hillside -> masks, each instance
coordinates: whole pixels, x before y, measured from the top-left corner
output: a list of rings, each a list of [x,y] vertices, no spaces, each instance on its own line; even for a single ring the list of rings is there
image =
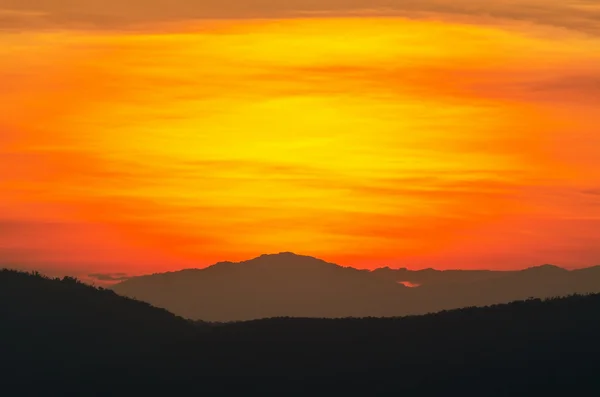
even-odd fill
[[[119,294],[139,299],[169,310],[178,315],[195,320],[216,321],[232,321],[284,316],[301,317],[326,317],[330,318],[374,316],[378,317],[420,314],[469,306],[483,306],[531,298],[545,298],[581,293],[600,293],[600,267],[570,271],[554,266],[546,265],[518,271],[440,271],[429,269],[418,271],[384,268],[371,271],[344,267],[315,258],[287,253],[262,256],[238,263],[221,262],[204,269],[192,269],[132,278],[111,287]],[[417,288],[404,287],[403,282],[414,284]]]
[[[600,391],[598,373],[600,369],[600,295],[574,296],[543,301],[535,299],[481,308],[466,308],[429,315],[392,318],[362,318],[330,319],[276,318],[196,327],[162,310],[78,283],[72,279],[53,280],[29,274],[3,271],[0,276],[2,335],[2,390],[11,396],[30,395],[64,395],[72,391],[79,395],[134,395],[158,393],[173,395],[206,394],[213,395],[261,395],[274,392],[287,395],[328,395],[353,391],[367,395],[387,395],[392,392],[413,396],[461,395],[522,396],[594,395]]]
[[[120,296],[107,289],[97,289],[72,278],[52,279],[36,274],[31,274],[8,270],[0,270],[0,333],[1,339],[0,354],[10,365],[3,373],[25,371],[33,376],[37,359],[47,377],[51,372],[57,375],[66,371],[75,371],[82,360],[91,369],[98,370],[103,366],[115,366],[114,357],[136,357],[149,356],[169,345],[188,339],[197,331],[190,322],[149,304]]]

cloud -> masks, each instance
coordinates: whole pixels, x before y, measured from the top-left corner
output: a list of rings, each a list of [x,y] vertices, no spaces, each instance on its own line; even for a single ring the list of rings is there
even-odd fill
[[[123,263],[135,262],[141,258],[148,260],[146,252],[135,247],[119,229],[106,224],[70,220],[66,218],[62,221],[42,220],[43,214],[38,214],[40,219],[12,218],[0,219],[0,260],[8,263],[31,266],[38,266],[37,270],[43,270],[47,268],[68,268],[77,269],[76,274],[86,274],[100,270],[124,269]]]
[[[117,15],[110,15],[78,13],[55,11],[40,6],[39,10],[0,9],[0,31],[8,31],[28,29],[54,29],[59,28],[82,29],[121,29],[133,22],[121,17]],[[4,3],[0,0],[0,6]]]
[[[600,196],[600,188],[596,189],[591,189],[583,190],[582,193],[586,195],[599,196]]]
[[[1,239],[0,247],[12,236],[29,234],[27,235],[36,235],[40,233],[50,232],[59,228],[66,226],[66,225],[60,223],[41,221],[37,221],[14,219],[0,219],[0,241]]]
[[[88,277],[101,281],[122,281],[126,280],[130,278],[126,273],[91,273],[93,274],[88,274]]]
[[[485,19],[498,19],[558,27],[595,35],[600,34],[600,9],[594,1],[522,0],[501,0],[486,2],[471,0],[444,1],[440,0],[329,0],[320,1],[308,0],[277,1],[251,0],[200,1],[180,0],[133,0],[127,1],[105,0],[78,1],[75,7],[70,0],[34,0],[26,3],[21,0],[0,0],[0,23],[0,28],[9,29],[51,27],[90,28],[112,29],[150,23],[178,21],[196,19],[265,18],[305,17],[363,15],[399,16],[414,18],[434,18],[447,17]]]
[[[484,84],[476,88],[480,91],[486,88],[500,97],[525,99],[540,102],[584,103],[591,104],[595,104],[600,103],[600,68],[594,71],[583,71],[579,72],[575,71],[558,72],[545,78],[534,78],[520,81],[516,79],[512,81],[506,81],[505,84],[490,83]],[[600,67],[600,63],[594,66]],[[491,91],[492,88],[497,90]]]
[[[451,98],[486,98],[491,99],[562,103],[598,103],[600,99],[600,59],[591,58],[583,60],[578,64],[562,59],[543,59],[544,52],[540,52],[540,61],[531,61],[529,65],[514,63],[498,68],[482,68],[467,64],[456,65],[448,64],[419,64],[415,66],[385,67],[378,65],[365,65],[361,66],[333,62],[328,65],[289,67],[267,76],[272,80],[290,81],[292,77],[302,82],[314,92],[328,93],[338,91],[346,92],[353,91],[363,96],[373,92],[396,94],[409,92],[422,95]],[[346,85],[339,87],[331,86],[343,77]]]

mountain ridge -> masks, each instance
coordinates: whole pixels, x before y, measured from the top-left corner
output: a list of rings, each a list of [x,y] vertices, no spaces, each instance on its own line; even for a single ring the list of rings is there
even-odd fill
[[[564,271],[571,272],[597,268],[600,269],[600,265],[595,265],[580,268],[570,269],[555,265],[550,264],[536,265],[520,269],[503,270],[493,269],[461,269],[457,268],[445,269],[430,268],[418,269],[412,269],[405,267],[397,267],[383,266],[371,269],[362,269],[350,265],[344,266],[309,255],[297,254],[291,251],[283,251],[276,253],[265,253],[250,259],[239,261],[220,261],[204,267],[183,268],[178,270],[174,270],[137,275],[132,277],[133,278],[175,273],[187,271],[200,271],[219,266],[250,264],[254,263],[259,260],[269,258],[303,258],[317,261],[324,264],[331,265],[341,268],[348,269],[348,268],[365,272],[379,272],[388,271],[418,273],[448,273],[452,272],[475,273],[499,273],[504,274],[537,270],[555,270],[559,269]]]
[[[316,258],[287,251],[274,254],[264,254],[245,261],[236,262],[224,261],[202,269],[189,269],[130,278],[111,287],[117,293],[136,298],[169,310],[185,318],[209,321],[230,321],[282,316],[305,317],[344,317],[393,316],[425,313],[468,306],[480,306],[533,297],[544,298],[579,293],[600,292],[600,274],[571,271],[552,265],[542,265],[518,271],[482,271],[454,270],[440,271],[429,269],[419,271],[384,269],[367,270],[345,267]]]

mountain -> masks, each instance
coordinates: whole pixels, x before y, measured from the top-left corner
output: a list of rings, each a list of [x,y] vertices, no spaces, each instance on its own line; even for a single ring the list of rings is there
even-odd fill
[[[195,327],[189,322],[149,305],[117,296],[111,292],[84,285],[73,279],[47,279],[36,275],[5,271],[0,273],[0,334],[0,377],[2,394],[11,396],[60,395],[128,396],[135,395],[258,395],[329,396],[336,393],[371,395],[437,396],[442,395],[481,396],[530,396],[597,395],[600,391],[600,337],[600,295],[576,296],[546,300],[532,299],[481,308],[466,308],[427,315],[391,318],[356,318],[334,319],[278,318],[223,324],[205,324]]]
[[[567,295],[575,293],[600,292],[600,271],[569,271],[555,266],[547,265],[519,271],[440,271],[429,269],[418,271],[384,268],[371,271],[344,267],[315,258],[286,252],[277,254],[265,255],[243,262],[221,262],[204,269],[192,269],[132,278],[111,287],[119,294],[143,300],[189,319],[222,322],[283,316],[298,317],[374,317],[419,314],[470,306],[482,306],[535,297],[542,298]],[[419,286],[410,289],[409,284]]]
[[[410,270],[406,268],[394,269],[388,267],[373,269],[373,274],[380,278],[384,278],[398,282],[406,282],[415,286],[439,284],[443,284],[480,281],[504,276],[514,272],[508,271],[476,270],[438,270],[434,269]]]
[[[594,272],[591,267],[587,273],[581,270],[570,271],[553,265],[543,265],[518,271],[500,272],[494,276],[472,281],[426,284],[414,291],[414,298],[423,301],[428,301],[428,312],[473,306],[484,306],[532,298],[547,298],[565,296],[576,293],[583,294],[600,292],[600,272]]]
[[[404,304],[402,298],[407,288],[395,282],[372,277],[368,271],[346,268],[314,258],[287,253],[264,255],[241,263],[221,262],[204,269],[193,269],[133,278],[112,287],[117,293],[149,302],[158,307],[162,307],[184,317],[209,321],[223,321],[252,319],[283,316],[304,317],[341,317],[380,316],[389,315]]]

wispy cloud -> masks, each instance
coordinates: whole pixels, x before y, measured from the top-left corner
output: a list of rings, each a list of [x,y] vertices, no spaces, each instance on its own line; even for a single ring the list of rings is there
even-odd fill
[[[600,196],[600,189],[587,189],[582,191],[583,194],[595,196]]]
[[[110,282],[123,281],[128,279],[132,276],[129,276],[125,273],[93,273],[88,275],[88,277],[101,281],[108,281]]]
[[[481,22],[510,21],[558,27],[594,35],[600,34],[600,11],[594,1],[522,0],[501,0],[482,2],[471,0],[444,1],[432,0],[367,0],[328,0],[317,2],[306,0],[297,0],[281,2],[266,2],[258,0],[205,1],[195,2],[176,0],[129,1],[125,3],[114,0],[96,0],[80,2],[74,8],[72,2],[66,0],[34,1],[24,3],[18,0],[0,0],[0,13],[0,28],[10,29],[61,28],[98,28],[105,29],[124,28],[151,23],[182,21],[193,19],[266,18],[283,18],[307,16],[325,17],[378,15],[428,19],[451,18],[466,18]]]

